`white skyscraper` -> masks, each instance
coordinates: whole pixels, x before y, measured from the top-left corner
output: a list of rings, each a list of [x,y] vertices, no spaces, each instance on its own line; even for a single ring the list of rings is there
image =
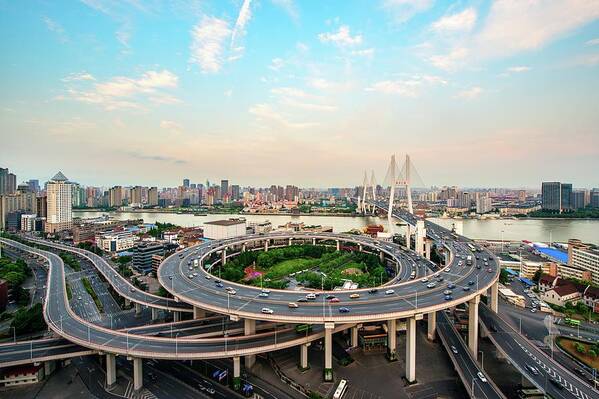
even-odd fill
[[[45,232],[52,233],[67,230],[72,228],[72,190],[71,185],[66,177],[59,171],[47,185],[47,216],[45,228]]]

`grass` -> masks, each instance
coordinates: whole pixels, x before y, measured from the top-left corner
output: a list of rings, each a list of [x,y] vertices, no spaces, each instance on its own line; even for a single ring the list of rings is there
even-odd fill
[[[92,298],[97,307],[99,312],[101,313],[104,311],[103,306],[97,295],[93,289],[90,282],[87,278],[83,277],[81,280],[84,287],[89,294]]]
[[[592,368],[599,369],[599,356],[591,357],[588,352],[592,345],[583,341],[579,341],[577,340],[564,337],[558,337],[556,340],[557,345],[569,354],[583,363],[588,366]],[[585,349],[585,354],[581,353],[576,350],[576,344],[581,344]]]
[[[67,297],[69,301],[72,299],[72,290],[68,282],[67,281],[66,286]]]

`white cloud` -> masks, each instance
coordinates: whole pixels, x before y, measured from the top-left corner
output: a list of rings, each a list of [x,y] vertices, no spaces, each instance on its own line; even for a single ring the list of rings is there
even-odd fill
[[[474,8],[468,8],[463,11],[456,14],[444,16],[432,24],[432,29],[439,32],[454,31],[470,31],[474,27],[477,18],[477,14]]]
[[[92,88],[85,90],[78,90],[71,88],[67,89],[68,98],[85,103],[101,105],[108,110],[127,108],[141,109],[143,106],[140,102],[145,96],[149,96],[149,100],[155,103],[162,104],[171,104],[181,102],[176,98],[160,90],[173,88],[178,85],[178,76],[167,70],[161,71],[148,71],[144,73],[137,79],[121,76],[115,77],[105,82],[95,83]],[[62,96],[58,99],[63,99],[66,97]]]
[[[94,76],[86,72],[81,72],[77,73],[72,73],[65,77],[61,79],[63,82],[84,81],[91,81],[95,80]]]
[[[224,61],[223,55],[224,49],[224,41],[232,34],[227,21],[214,17],[204,16],[198,24],[191,30],[192,42],[190,48],[190,62],[199,65],[202,71],[206,73],[215,73],[220,70]]]
[[[233,48],[235,44],[238,37],[245,34],[245,27],[251,18],[251,9],[250,11],[251,0],[244,0],[241,7],[235,24],[231,34],[231,47]]]
[[[409,78],[398,80],[386,80],[377,82],[365,89],[367,91],[398,95],[406,97],[418,97],[420,94],[423,88],[447,84],[446,80],[438,76],[430,75],[415,75]]]
[[[290,87],[279,87],[271,89],[271,93],[277,97],[280,104],[297,108],[321,111],[333,111],[337,109],[337,106],[323,103],[324,99],[320,96],[308,93],[301,89]]]
[[[178,123],[171,120],[162,120],[160,123],[160,127],[163,129],[175,132],[179,132],[183,130],[183,127]]]
[[[275,58],[271,60],[271,64],[269,65],[269,69],[270,69],[277,72],[284,66],[285,62],[283,59],[279,58]]]
[[[231,89],[229,89],[223,92],[223,93],[225,97],[231,97],[233,93],[233,90]]]
[[[453,49],[452,49],[450,53],[442,55],[434,55],[429,58],[430,63],[440,69],[448,70],[452,70],[456,68],[465,62],[469,54],[469,49],[462,47],[458,47]]]
[[[293,129],[301,129],[313,127],[317,126],[319,124],[307,122],[292,122],[284,115],[276,111],[268,104],[256,104],[249,108],[249,113],[255,116],[258,121],[274,123],[277,127],[283,127]]]
[[[43,19],[46,25],[47,29],[56,34],[62,43],[66,43],[68,40],[68,38],[64,29],[61,24],[54,20],[46,16]]]
[[[458,98],[466,99],[467,100],[471,100],[477,98],[482,94],[483,90],[481,87],[475,86],[468,89],[463,90],[457,93],[455,97]]]
[[[350,28],[346,25],[342,25],[337,32],[331,32],[321,33],[317,36],[322,43],[330,42],[340,47],[353,46],[361,44],[363,39],[361,35],[351,36],[350,32]]]
[[[304,52],[308,51],[309,50],[309,46],[306,44],[302,42],[298,42],[296,45],[296,47],[299,51]]]
[[[586,44],[584,45],[591,46],[599,45],[599,38],[595,38],[595,39],[590,40],[585,43]]]
[[[277,6],[281,8],[296,22],[298,22],[299,18],[299,13],[296,6],[295,2],[292,0],[271,0],[272,3]]]
[[[355,50],[351,51],[350,55],[351,54],[353,56],[358,56],[362,57],[371,58],[374,56],[375,50],[374,48],[367,48],[369,49]]]
[[[512,67],[509,67],[507,70],[508,72],[513,73],[518,73],[527,72],[531,70],[531,68],[527,66],[516,66]]]
[[[383,7],[392,17],[396,23],[402,23],[407,21],[418,13],[428,10],[433,4],[434,0],[383,0]]]
[[[307,80],[308,87],[309,86],[316,89],[328,91],[346,91],[351,88],[351,84],[348,82],[340,82],[327,80],[323,78],[311,78]]]

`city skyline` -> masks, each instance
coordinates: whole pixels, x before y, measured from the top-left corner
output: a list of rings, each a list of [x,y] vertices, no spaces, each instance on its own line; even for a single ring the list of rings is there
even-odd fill
[[[535,2],[489,1],[448,4],[443,2],[390,0],[369,4],[336,2],[318,6],[289,0],[175,3],[86,0],[66,7],[43,3],[25,9],[16,3],[1,2],[1,27],[10,61],[0,65],[4,93],[0,94],[0,128],[4,131],[0,153],[4,165],[21,177],[47,179],[58,170],[86,185],[140,184],[167,187],[184,177],[211,176],[256,186],[290,182],[302,187],[360,186],[362,176],[355,170],[372,169],[381,181],[389,154],[410,153],[426,186],[457,185],[469,187],[539,187],[540,181],[561,180],[572,182],[575,187],[594,187],[599,161],[597,94],[599,87],[599,7],[596,2],[577,1]]]

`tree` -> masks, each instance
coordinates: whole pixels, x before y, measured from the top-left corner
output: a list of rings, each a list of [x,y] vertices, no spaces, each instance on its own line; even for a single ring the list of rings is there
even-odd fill
[[[538,284],[542,274],[542,270],[540,266],[539,268],[535,273],[532,279],[532,281]]]

